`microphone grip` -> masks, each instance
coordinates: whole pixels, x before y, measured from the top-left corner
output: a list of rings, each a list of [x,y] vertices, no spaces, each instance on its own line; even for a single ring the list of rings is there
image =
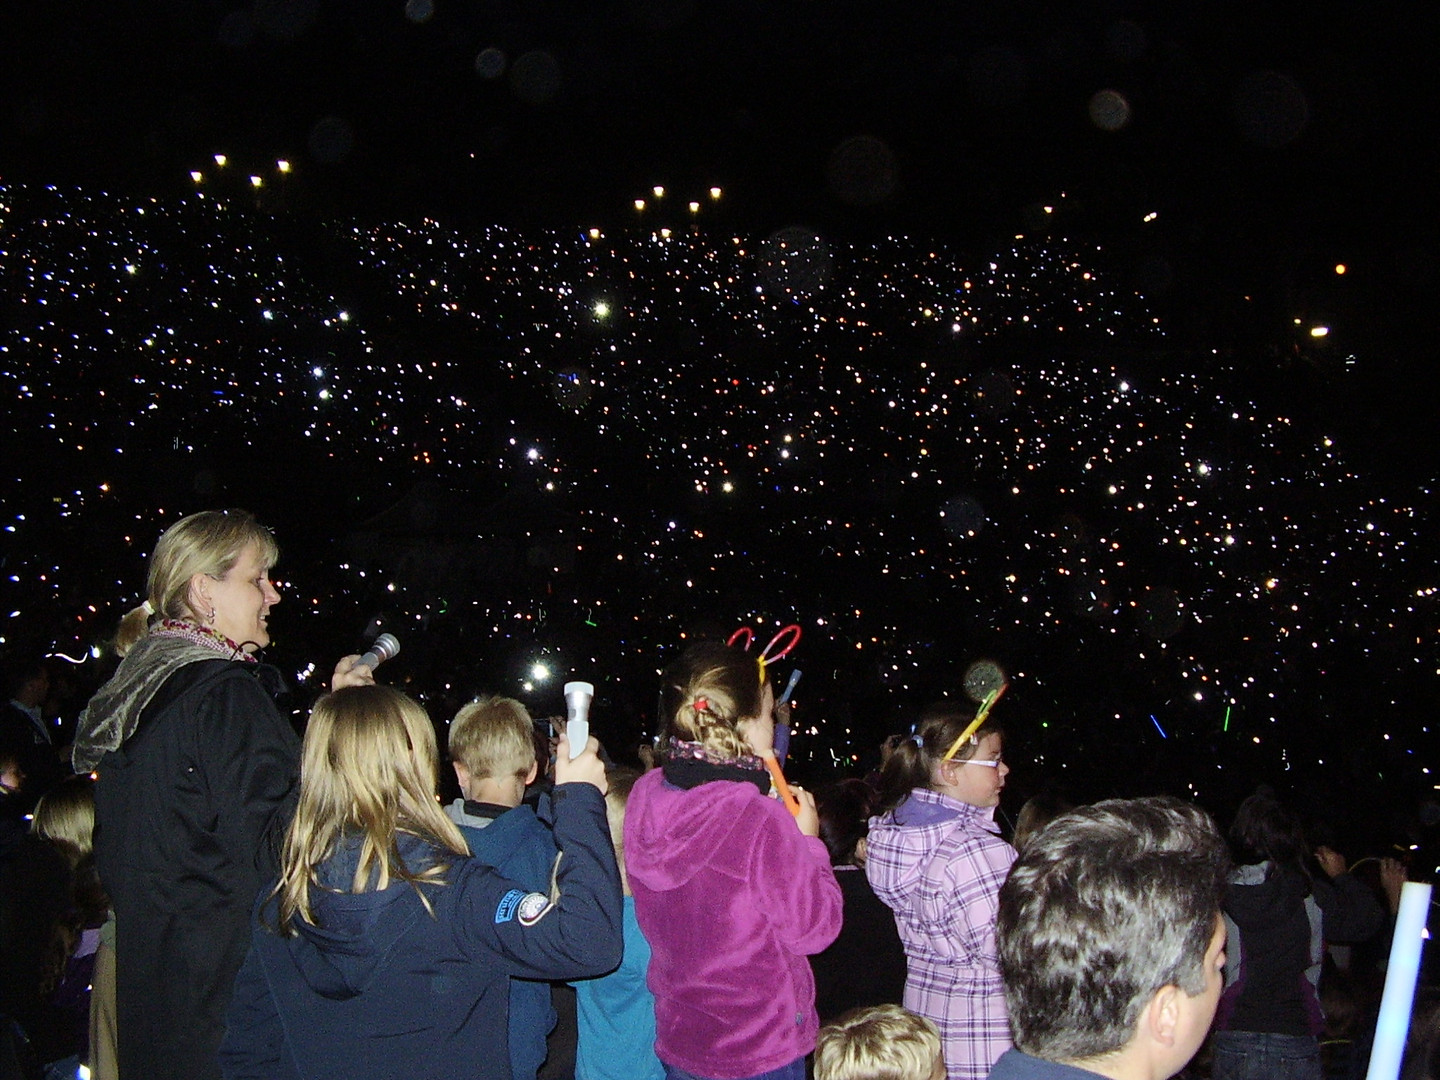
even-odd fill
[[[356,667],[367,666],[373,670],[381,663],[397,655],[400,647],[398,641],[394,636],[387,633],[378,636],[370,649],[365,652],[356,663]]]

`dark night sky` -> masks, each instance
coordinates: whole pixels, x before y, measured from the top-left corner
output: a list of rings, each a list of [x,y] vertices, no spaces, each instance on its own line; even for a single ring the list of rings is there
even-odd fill
[[[1135,207],[1184,213],[1219,239],[1260,229],[1277,242],[1364,243],[1398,224],[1435,181],[1434,111],[1426,69],[1437,20],[1412,4],[925,4],[780,2],[454,3],[436,0],[426,21],[411,21],[402,3],[263,0],[253,6],[154,0],[131,5],[11,5],[2,162],[25,173],[149,187],[179,183],[218,149],[243,160],[295,159],[309,202],[459,211],[485,220],[535,217],[554,224],[616,213],[652,184],[729,186],[751,222],[777,228],[795,214],[829,227],[891,226],[947,234],[1014,228],[1024,205],[1069,190],[1101,226],[1129,219]],[[878,137],[894,152],[894,191],[867,208],[837,197],[826,163],[847,137]],[[1101,132],[1086,115],[1089,96],[1108,87],[1131,102],[1131,121],[1117,133]],[[327,164],[308,146],[315,124],[329,116],[349,125],[354,149]],[[498,79],[477,74],[477,56],[497,48],[508,65]]]
[[[674,213],[714,183],[726,190],[716,225],[763,234],[797,223],[850,238],[897,230],[984,248],[1037,225],[1119,246],[1176,335],[1220,345],[1251,333],[1273,339],[1292,314],[1333,322],[1332,355],[1355,353],[1367,368],[1360,409],[1374,439],[1406,446],[1429,422],[1416,390],[1429,382],[1437,319],[1433,196],[1440,157],[1430,51],[1440,34],[1434,7],[1403,3],[907,3],[633,0],[627,3],[259,0],[254,5],[151,0],[136,4],[12,4],[5,16],[0,176],[160,195],[184,190],[217,151],[231,155],[229,184],[289,158],[296,169],[272,198],[299,214],[436,215],[459,225],[621,225],[635,221],[632,200],[665,183]],[[1087,112],[1092,95],[1108,89],[1124,95],[1129,119],[1118,131],[1101,130]],[[1341,290],[1333,276],[1337,261],[1351,268]]]

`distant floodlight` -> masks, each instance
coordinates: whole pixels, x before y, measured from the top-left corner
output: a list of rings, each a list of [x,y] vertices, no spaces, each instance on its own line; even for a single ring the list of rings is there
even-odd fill
[[[1315,326],[1310,329],[1310,336],[1317,339],[1327,337],[1330,331],[1329,326]]]

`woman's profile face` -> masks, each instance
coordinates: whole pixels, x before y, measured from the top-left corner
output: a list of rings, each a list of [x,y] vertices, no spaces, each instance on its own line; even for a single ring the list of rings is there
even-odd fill
[[[252,544],[244,550],[235,564],[223,578],[208,578],[207,589],[208,599],[215,612],[212,627],[232,640],[246,646],[248,651],[269,645],[268,622],[269,609],[281,599],[269,577],[270,568],[262,563],[259,548]],[[203,623],[210,612],[197,612]]]

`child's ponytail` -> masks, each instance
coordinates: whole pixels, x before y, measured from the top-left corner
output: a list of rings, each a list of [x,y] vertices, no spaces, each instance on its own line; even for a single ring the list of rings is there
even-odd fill
[[[718,643],[701,643],[689,649],[663,672],[661,698],[662,740],[700,743],[710,752],[722,758],[737,759],[753,753],[739,727],[740,722],[757,718],[761,710],[764,684],[756,659],[740,650]]]

